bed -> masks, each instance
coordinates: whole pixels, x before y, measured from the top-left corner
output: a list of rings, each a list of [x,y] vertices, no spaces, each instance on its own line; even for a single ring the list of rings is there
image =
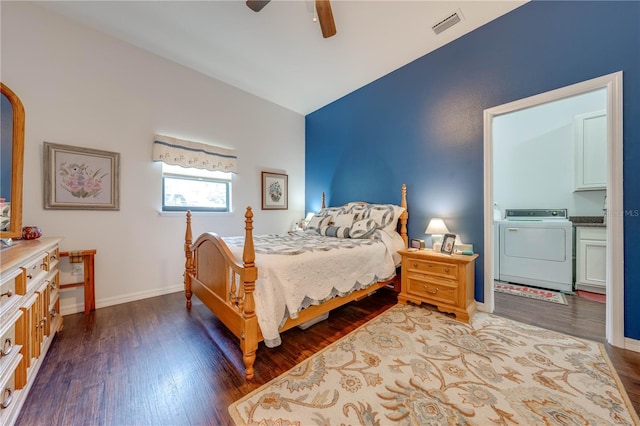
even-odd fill
[[[191,308],[193,294],[240,340],[247,381],[254,377],[254,363],[259,342],[263,341],[268,348],[280,344],[280,333],[293,327],[308,324],[335,308],[363,297],[382,287],[392,284],[398,289],[396,269],[399,264],[398,249],[408,247],[406,185],[402,185],[400,205],[355,202],[336,207],[326,208],[323,197],[322,208],[311,221],[305,231],[259,236],[253,236],[253,212],[249,206],[245,213],[245,235],[238,237],[222,237],[212,232],[205,232],[192,242],[191,211],[186,214],[184,287],[187,308]],[[351,218],[351,227],[346,223]]]

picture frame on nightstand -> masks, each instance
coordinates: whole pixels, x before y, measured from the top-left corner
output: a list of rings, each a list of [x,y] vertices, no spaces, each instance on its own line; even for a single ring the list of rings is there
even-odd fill
[[[456,236],[455,234],[445,234],[443,238],[443,239],[441,247],[441,253],[447,254],[450,255],[452,254],[454,249]]]
[[[423,240],[412,238],[410,241],[409,247],[411,248],[418,249],[423,249],[425,248],[425,244],[424,240]]]

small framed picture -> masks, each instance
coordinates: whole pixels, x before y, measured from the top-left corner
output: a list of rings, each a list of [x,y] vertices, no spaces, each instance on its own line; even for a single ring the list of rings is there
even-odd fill
[[[266,172],[262,171],[262,210],[284,210],[288,209],[288,176],[284,174]]]
[[[416,239],[414,238],[410,240],[410,248],[421,249],[425,248],[425,244],[424,240]]]
[[[449,255],[453,253],[454,246],[456,237],[455,234],[445,234],[443,238],[443,240],[441,248],[441,253],[449,254]]]

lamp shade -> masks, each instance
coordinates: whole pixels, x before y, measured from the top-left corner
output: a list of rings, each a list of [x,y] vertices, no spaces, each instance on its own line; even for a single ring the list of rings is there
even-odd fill
[[[425,231],[425,234],[437,235],[441,235],[449,233],[449,231],[441,218],[432,218],[429,223]]]

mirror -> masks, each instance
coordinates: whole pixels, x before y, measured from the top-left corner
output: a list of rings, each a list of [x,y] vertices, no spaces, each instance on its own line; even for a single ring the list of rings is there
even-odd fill
[[[21,237],[22,219],[23,165],[24,157],[24,109],[21,101],[8,87],[0,83],[1,88],[0,119],[1,126],[0,143],[0,238],[5,239]]]

